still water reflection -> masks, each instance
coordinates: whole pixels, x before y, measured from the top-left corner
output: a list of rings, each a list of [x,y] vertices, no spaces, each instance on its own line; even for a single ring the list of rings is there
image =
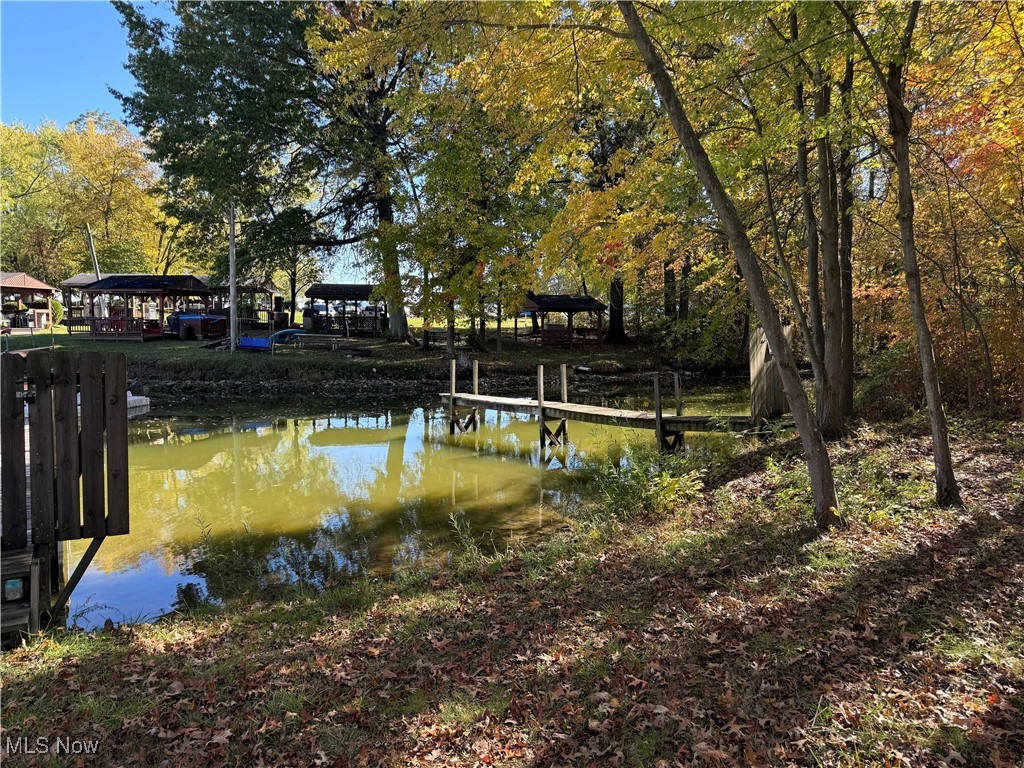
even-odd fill
[[[307,418],[231,419],[204,423],[154,419],[133,426],[130,445],[131,535],[107,539],[76,592],[71,614],[81,626],[150,618],[194,598],[221,599],[286,581],[320,588],[346,575],[412,569],[448,558],[455,534],[452,516],[466,522],[481,546],[504,549],[510,541],[534,538],[559,523],[552,509],[557,506],[564,472],[551,471],[578,462],[582,452],[611,449],[613,441],[606,430],[573,424],[570,454],[542,463],[535,424],[523,417],[487,413],[479,432],[449,439],[444,413],[425,409],[386,409],[376,412]],[[77,544],[70,552],[70,562],[76,563],[84,547]]]
[[[150,619],[196,600],[219,600],[289,582],[319,588],[353,574],[397,572],[433,565],[450,557],[458,539],[453,519],[467,526],[484,552],[544,536],[561,524],[556,514],[565,493],[567,472],[588,456],[615,459],[626,440],[652,434],[573,422],[569,426],[571,444],[565,455],[540,454],[537,422],[527,417],[486,412],[479,431],[449,438],[446,415],[441,409],[375,407],[331,415],[186,420],[152,418],[132,424],[129,448],[131,535],[107,538],[74,595],[69,614],[79,626]],[[746,401],[742,391],[728,390],[687,402],[686,412],[741,413]],[[78,562],[86,542],[75,542],[67,556],[70,563]],[[633,407],[646,405],[630,396],[617,404]]]

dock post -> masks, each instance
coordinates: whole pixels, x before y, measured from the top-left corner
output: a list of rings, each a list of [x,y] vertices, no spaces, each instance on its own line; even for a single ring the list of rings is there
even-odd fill
[[[475,359],[473,361],[473,394],[478,396],[479,392],[479,361]]]
[[[542,460],[546,441],[546,430],[544,414],[544,367],[542,364],[537,366],[537,391],[538,411],[539,431],[541,458]]]
[[[456,420],[455,413],[455,403],[454,403],[456,391],[456,360],[453,358],[450,362],[450,380],[449,403],[449,435],[455,435],[455,424]]]
[[[660,386],[660,375],[657,371],[654,375],[654,404],[655,426],[656,439],[659,452],[664,452],[665,446],[662,411],[662,404]]]
[[[560,365],[561,400],[562,403],[568,403],[568,392],[567,369],[567,365],[564,363]]]
[[[674,387],[676,416],[682,416],[682,406],[681,389],[680,376],[678,372],[673,372],[673,381]]]

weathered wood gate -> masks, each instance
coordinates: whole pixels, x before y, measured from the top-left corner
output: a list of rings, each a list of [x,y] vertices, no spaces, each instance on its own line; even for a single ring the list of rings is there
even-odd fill
[[[26,626],[31,631],[38,630],[40,613],[58,615],[106,536],[129,533],[127,401],[126,360],[123,354],[81,353],[40,350],[25,354],[7,353],[0,356],[0,514],[4,597],[2,623],[4,632]],[[65,584],[60,586],[59,543],[80,539],[93,540]]]

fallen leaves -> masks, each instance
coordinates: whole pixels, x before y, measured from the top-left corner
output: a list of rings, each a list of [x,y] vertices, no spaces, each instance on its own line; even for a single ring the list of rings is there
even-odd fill
[[[421,588],[380,582],[372,605],[310,618],[301,600],[290,606],[243,606],[194,626],[138,627],[132,636],[109,641],[103,634],[54,660],[44,644],[13,652],[4,661],[4,734],[110,731],[103,762],[184,765],[200,761],[242,765],[540,765],[765,766],[863,763],[881,766],[1019,766],[1024,749],[1024,629],[1024,506],[967,476],[962,481],[977,505],[964,513],[931,512],[894,521],[890,531],[863,525],[823,539],[808,539],[803,522],[771,509],[766,471],[752,471],[729,483],[737,505],[725,516],[711,501],[687,520],[646,521],[642,545],[626,531],[591,553],[593,568],[581,574],[571,551],[538,577],[512,561],[499,574],[440,575]],[[1020,465],[1021,456],[1002,444],[974,445],[991,473]],[[260,620],[263,610],[275,615],[276,632]]]

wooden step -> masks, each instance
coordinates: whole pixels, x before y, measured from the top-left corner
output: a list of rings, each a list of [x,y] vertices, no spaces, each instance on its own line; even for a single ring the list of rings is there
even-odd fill
[[[31,563],[33,557],[33,553],[31,549],[18,549],[0,552],[0,578],[6,579],[27,577],[30,575]]]
[[[26,603],[8,603],[0,606],[0,630],[4,633],[21,629],[27,630],[29,626],[30,606]]]

